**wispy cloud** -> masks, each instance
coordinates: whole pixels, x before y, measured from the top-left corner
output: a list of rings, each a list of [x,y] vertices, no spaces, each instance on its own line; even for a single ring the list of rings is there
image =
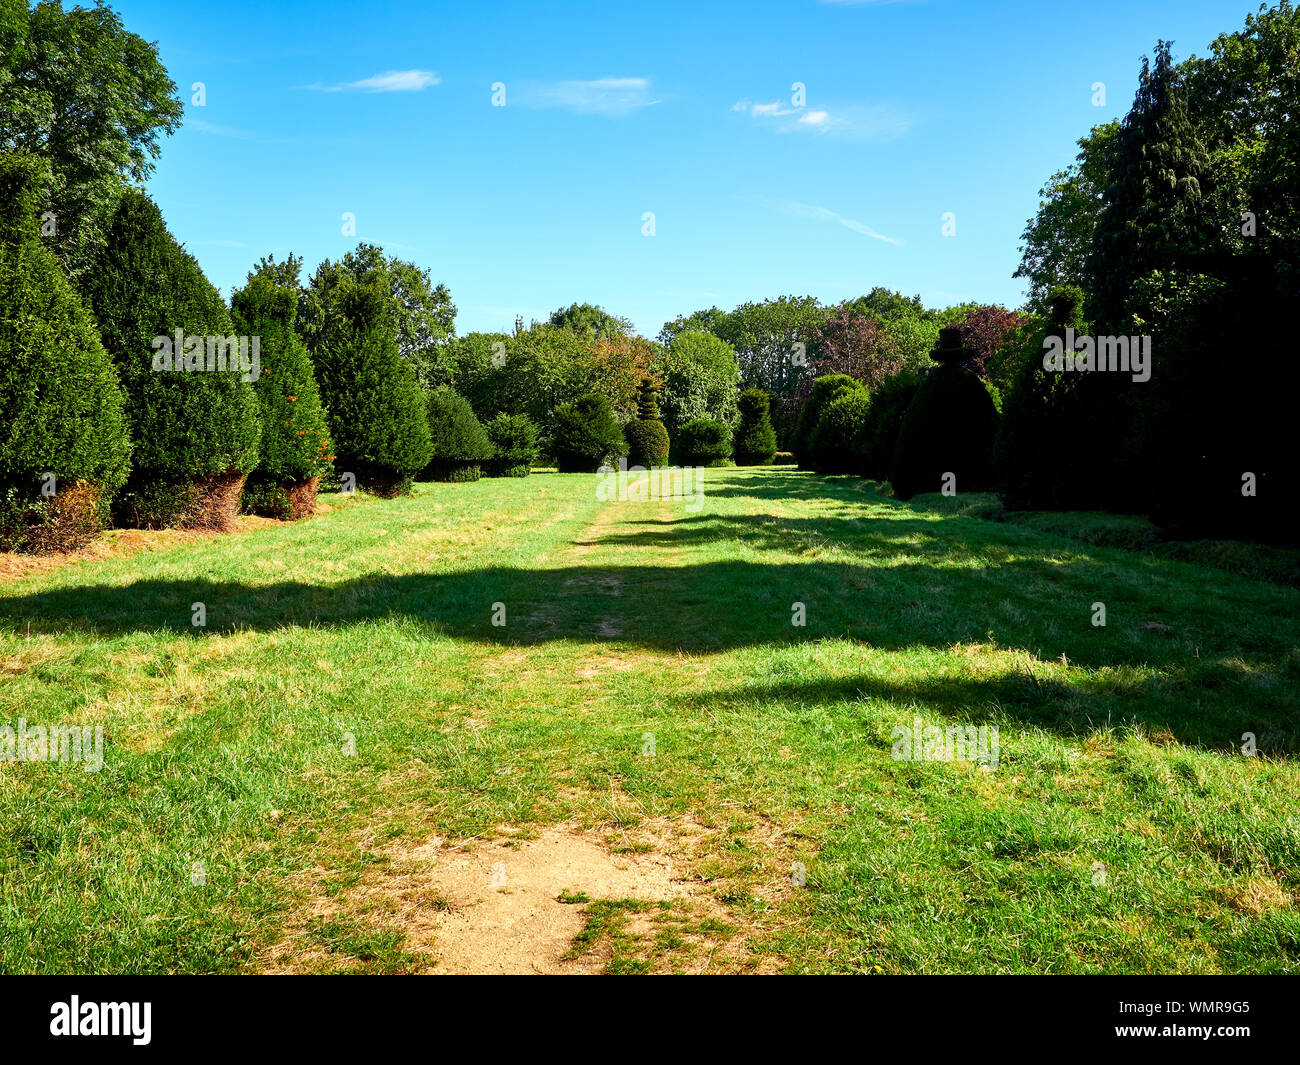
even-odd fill
[[[784,199],[760,197],[760,201],[790,216],[836,223],[858,234],[896,246],[903,246],[903,240],[883,234],[865,223],[842,215],[827,208]]]
[[[743,98],[732,106],[731,112],[748,113],[753,119],[782,133],[800,132],[832,135],[857,139],[892,139],[903,135],[911,128],[911,116],[892,104],[865,105],[861,104],[838,105],[820,109],[792,106],[778,101],[757,103]]]
[[[410,70],[383,72],[361,80],[330,85],[316,84],[302,87],[310,90],[326,92],[362,92],[367,93],[416,92],[440,84],[441,78],[432,71],[414,69]]]
[[[515,98],[524,106],[538,109],[555,108],[569,110],[579,114],[599,114],[609,116],[620,116],[661,102],[651,97],[651,79],[647,77],[606,77],[588,81],[572,80],[549,83],[525,83],[521,85]]]
[[[185,122],[186,128],[211,135],[227,137],[238,139],[260,139],[257,134],[241,129],[210,123],[204,120],[189,117]]]

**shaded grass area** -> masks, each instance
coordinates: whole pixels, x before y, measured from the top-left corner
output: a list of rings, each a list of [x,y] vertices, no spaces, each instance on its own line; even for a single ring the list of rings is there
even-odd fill
[[[723,968],[807,971],[1294,971],[1300,961],[1300,869],[1297,598],[1293,588],[1006,523],[901,506],[859,481],[768,469],[710,470],[698,513],[677,502],[599,503],[590,478],[552,474],[466,485],[421,485],[415,497],[342,509],[311,521],[42,573],[0,585],[0,715],[42,723],[102,724],[108,740],[103,771],[40,763],[0,765],[0,969],[7,971],[243,971],[255,968],[313,885],[346,900],[388,846],[488,835],[498,826],[576,819],[601,827],[693,814],[712,834],[686,875],[718,899],[739,934]],[[625,900],[587,900],[589,942],[612,944],[612,972],[680,969],[697,941],[666,926],[632,937]],[[926,723],[998,725],[1002,755],[991,774],[964,762],[899,762],[890,757],[895,727]],[[418,965],[400,930],[327,914],[304,924],[342,970],[401,971]],[[1254,734],[1260,757],[1242,757],[1243,733]],[[1106,603],[1107,625],[1093,626],[1094,603]],[[192,626],[194,603],[205,604],[207,626]]]

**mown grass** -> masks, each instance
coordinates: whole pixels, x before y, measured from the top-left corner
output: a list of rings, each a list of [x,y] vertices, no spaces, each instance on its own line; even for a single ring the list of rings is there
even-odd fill
[[[1012,524],[901,506],[862,481],[779,470],[708,470],[704,502],[599,502],[592,478],[551,474],[465,485],[420,485],[414,498],[342,507],[316,519],[38,572],[0,585],[0,717],[105,727],[104,769],[50,763],[0,764],[0,971],[253,972],[293,925],[331,956],[330,968],[387,972],[419,967],[400,930],[301,915],[310,886],[345,900],[390,846],[574,819],[597,827],[692,819],[712,833],[687,873],[725,913],[725,969],[893,972],[1293,972],[1300,968],[1299,592],[1290,587]],[[681,913],[653,914],[655,934],[630,935],[624,900],[588,900],[587,941],[614,940],[612,972],[670,971],[698,963],[701,935],[682,933]],[[920,715],[927,723],[999,726],[1000,764],[992,773],[965,762],[895,762],[891,731]],[[1259,756],[1240,754],[1245,732],[1255,734]],[[195,602],[206,606],[206,628],[191,625]],[[1106,603],[1107,625],[1093,626],[1095,602]]]

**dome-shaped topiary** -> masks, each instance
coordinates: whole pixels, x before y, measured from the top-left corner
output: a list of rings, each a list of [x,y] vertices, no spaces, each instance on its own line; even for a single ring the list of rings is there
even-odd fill
[[[598,393],[588,393],[557,407],[554,416],[555,427],[554,446],[560,472],[595,472],[602,465],[627,454],[627,444],[608,398]]]
[[[801,410],[790,443],[790,450],[796,455],[800,469],[813,469],[815,464],[812,452],[812,437],[823,411],[827,405],[845,391],[860,389],[864,387],[859,381],[845,374],[831,374],[819,377],[814,381],[812,389]]]
[[[372,264],[359,271],[326,260],[318,268],[305,295],[312,313],[304,333],[328,419],[337,471],[354,473],[358,484],[381,496],[394,496],[408,492],[412,478],[429,463],[432,453],[425,398],[412,368],[400,355],[391,280],[384,265]]]
[[[540,456],[538,427],[525,415],[500,414],[484,426],[493,449],[493,454],[486,467],[489,476],[500,477],[527,477]]]
[[[743,391],[738,398],[739,419],[733,440],[733,455],[738,466],[771,465],[777,450],[777,440],[775,430],[770,419],[770,395],[761,389],[754,388]]]
[[[176,525],[228,529],[237,513],[244,477],[257,465],[261,429],[258,403],[250,381],[257,371],[250,338],[235,336],[226,303],[195,262],[171,236],[156,205],[141,191],[129,188],[122,196],[107,234],[107,247],[84,283],[105,347],[114,361],[127,396],[127,418],[134,445],[132,474],[115,504],[115,513],[124,523],[152,527]]]
[[[479,480],[482,464],[492,458],[493,448],[487,433],[475,415],[468,401],[445,385],[430,392],[427,400],[428,422],[433,457],[425,470],[424,477],[438,481],[466,482]]]
[[[37,191],[42,175],[37,162],[25,156],[0,155],[0,426],[0,547],[38,551],[71,549],[81,545],[104,526],[109,500],[127,478],[129,449],[123,396],[115,370],[90,317],[39,236]]]
[[[686,423],[678,431],[677,445],[679,460],[682,465],[713,467],[728,466],[731,453],[731,430],[725,423],[707,418],[698,418]]]
[[[857,472],[859,461],[853,445],[866,420],[870,405],[870,396],[865,388],[846,390],[826,405],[813,432],[809,448],[817,472],[836,474]]]
[[[253,386],[260,406],[263,427],[259,462],[244,489],[243,505],[248,512],[292,521],[312,514],[319,477],[329,469],[329,441],[326,416],[305,346],[295,329],[297,293],[263,275],[256,275],[232,297],[232,319],[239,334],[260,338],[260,374]]]

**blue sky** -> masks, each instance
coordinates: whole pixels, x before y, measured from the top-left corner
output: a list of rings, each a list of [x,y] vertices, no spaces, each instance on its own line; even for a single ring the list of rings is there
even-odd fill
[[[1238,30],[1257,3],[1204,0],[1067,4],[1040,0],[892,2],[440,3],[116,0],[127,28],[154,42],[187,104],[184,128],[166,142],[150,187],[173,230],[227,296],[265,252],[302,254],[307,270],[367,239],[426,268],[452,289],[460,331],[504,329],[577,300],[599,303],[653,337],[664,320],[699,308],[792,293],[836,302],[883,284],[941,306],[969,299],[1017,305],[1025,290],[1014,278],[1020,235],[1046,177],[1072,160],[1076,140],[1093,125],[1128,111],[1140,58],[1161,37],[1174,40],[1176,58],[1204,52],[1217,33]],[[955,237],[942,235],[944,212],[955,214]],[[1106,84],[1106,106],[1093,106],[1095,82]],[[505,107],[493,106],[493,83],[505,84]],[[356,236],[342,234],[344,212],[356,217]],[[196,81],[204,84],[204,106],[191,104]],[[645,212],[654,213],[654,236],[643,236]]]

